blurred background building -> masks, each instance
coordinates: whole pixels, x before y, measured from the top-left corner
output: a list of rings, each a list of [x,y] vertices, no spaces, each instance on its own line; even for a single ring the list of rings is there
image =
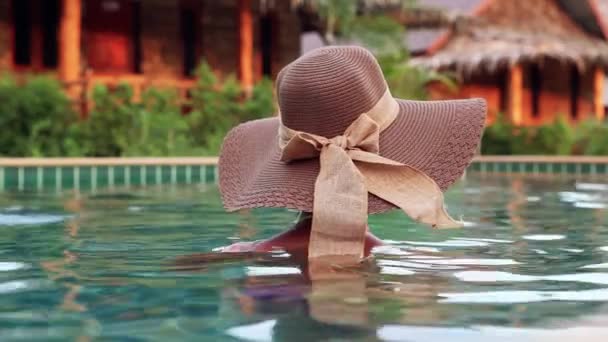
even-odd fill
[[[86,101],[86,94],[94,84],[130,83],[137,97],[147,86],[162,84],[179,89],[180,96],[187,97],[194,80],[194,71],[200,60],[204,58],[218,75],[236,73],[245,90],[266,75],[273,79],[281,68],[304,52],[321,45],[352,43],[352,40],[329,39],[323,33],[328,23],[320,20],[315,1],[289,0],[0,0],[0,69],[21,73],[51,72],[64,83],[67,93],[76,101]],[[574,122],[589,117],[604,118],[606,91],[604,72],[608,61],[608,0],[418,0],[404,10],[403,1],[361,0],[356,12],[380,11],[391,16],[407,28],[403,42],[413,57],[411,63],[453,75],[459,82],[458,91],[449,90],[442,84],[429,84],[432,99],[482,97],[488,99],[491,121],[500,112],[508,116],[514,124],[533,125],[550,122],[563,113]]]
[[[416,61],[433,69],[455,71],[462,83],[459,91],[451,95],[438,88],[432,90],[434,98],[452,98],[483,97],[488,101],[491,120],[498,112],[507,113],[514,124],[534,125],[550,123],[559,115],[565,115],[574,121],[584,120],[594,115],[599,119],[604,118],[604,71],[608,61],[608,51],[606,43],[606,2],[595,0],[572,1],[567,0],[501,1],[464,0],[454,1],[432,1],[427,2],[443,3],[447,6],[456,6],[469,16],[457,19],[448,31],[433,30],[422,43],[416,46],[422,56]],[[413,31],[409,39],[415,40],[419,32]]]
[[[218,74],[238,71],[241,80],[247,87],[264,75],[274,76],[281,67],[299,55],[300,20],[287,1],[277,1],[270,9],[262,2],[253,0],[229,1],[163,0],[0,0],[0,68],[20,72],[53,72],[65,83],[68,90],[77,96],[82,90],[82,86],[103,83],[129,82],[137,93],[141,93],[142,88],[151,84],[171,85],[185,91],[191,86],[194,71],[200,59],[205,58]]]

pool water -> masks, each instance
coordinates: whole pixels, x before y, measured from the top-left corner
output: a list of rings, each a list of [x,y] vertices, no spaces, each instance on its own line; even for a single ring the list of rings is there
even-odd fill
[[[141,341],[459,341],[510,340],[530,341],[583,338],[590,341],[606,340],[608,316],[608,186],[604,180],[549,180],[492,176],[462,180],[446,195],[450,212],[465,219],[465,229],[435,231],[413,223],[398,211],[371,217],[372,231],[390,244],[375,250],[375,258],[358,269],[348,270],[348,278],[313,282],[301,274],[300,265],[281,250],[266,256],[199,261],[187,269],[175,268],[175,260],[232,243],[265,238],[288,228],[297,214],[286,210],[259,210],[229,214],[223,211],[215,185],[121,189],[93,194],[55,193],[2,193],[0,199],[0,340]]]

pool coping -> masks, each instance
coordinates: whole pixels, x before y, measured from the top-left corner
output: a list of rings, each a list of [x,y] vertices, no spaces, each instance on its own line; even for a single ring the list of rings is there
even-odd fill
[[[210,184],[217,183],[218,179],[217,157],[160,157],[132,158],[0,158],[0,192],[7,191],[33,191],[54,190],[59,192],[64,190],[85,191],[94,191],[106,189],[152,186],[167,184]]]
[[[559,156],[525,155],[520,156],[476,156],[466,172],[482,174],[509,174],[532,175],[570,176],[608,176],[608,156]]]
[[[608,164],[608,156],[558,156],[536,155],[510,155],[506,156],[494,155],[482,155],[474,157],[473,162],[484,163],[490,162],[505,163],[509,162],[530,163],[568,163],[591,164],[591,163]]]
[[[0,191],[11,190],[21,191],[54,189],[58,191],[65,189],[81,190],[106,188],[171,184],[212,184],[218,182],[218,157],[127,157],[123,158],[0,158]],[[608,156],[531,156],[476,156],[465,173],[486,175],[497,174],[569,177],[597,176],[608,177]]]
[[[94,166],[133,165],[217,165],[219,157],[114,157],[110,158],[102,157],[93,157],[91,158],[0,158],[0,167],[72,166]],[[473,163],[563,163],[570,164],[574,163],[583,164],[608,164],[608,156],[557,156],[535,155],[480,155],[473,158]]]
[[[219,157],[131,157],[109,158],[101,157],[99,158],[0,158],[0,167],[39,167],[76,166],[117,166],[140,165],[144,166],[155,165],[167,166],[176,165],[217,165]]]

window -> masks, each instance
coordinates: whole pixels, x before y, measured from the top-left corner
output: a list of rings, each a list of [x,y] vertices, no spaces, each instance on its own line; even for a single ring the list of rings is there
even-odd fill
[[[21,66],[30,66],[32,59],[31,54],[32,28],[32,24],[30,8],[30,0],[19,0],[12,2],[12,7],[14,34],[14,64]]]
[[[260,18],[261,49],[262,57],[262,72],[264,76],[272,77],[273,56],[273,52],[274,16],[269,13]]]
[[[580,74],[576,66],[573,65],[571,68],[570,85],[570,114],[571,118],[576,119],[578,115],[579,91],[580,93]]]
[[[133,18],[132,35],[133,57],[133,71],[136,73],[142,73],[142,55],[141,32],[141,1],[137,1],[132,3],[133,9]]]
[[[12,3],[12,13],[14,32],[13,45],[14,56],[14,65],[25,67],[48,68],[56,68],[58,64],[58,38],[57,40],[60,14],[60,0],[14,0]]]
[[[180,17],[181,25],[182,50],[183,64],[183,73],[185,77],[193,77],[197,62],[197,55],[196,51],[197,43],[197,20],[196,11],[191,8],[182,8]]]
[[[532,99],[531,104],[532,108],[532,116],[537,119],[540,115],[540,98],[542,86],[542,75],[540,67],[538,64],[532,64],[530,71],[530,83]]]
[[[499,110],[502,115],[506,114],[509,108],[508,99],[508,87],[509,79],[507,69],[499,72],[498,78],[499,88]]]
[[[59,0],[44,0],[42,3],[42,10],[41,14],[42,24],[42,63],[45,68],[56,68],[58,64],[58,38],[57,40],[59,23],[60,9]]]

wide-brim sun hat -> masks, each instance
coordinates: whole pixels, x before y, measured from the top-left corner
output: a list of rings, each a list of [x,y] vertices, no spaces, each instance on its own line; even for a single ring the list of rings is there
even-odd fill
[[[276,117],[247,122],[232,129],[225,139],[219,158],[219,184],[225,207],[229,210],[264,207],[280,207],[312,212],[315,180],[319,172],[319,159],[312,159],[289,163],[281,161],[278,132],[281,119],[286,126],[296,130],[310,132],[330,138],[343,133],[346,128],[357,116],[371,108],[385,92],[386,84],[379,67],[372,55],[366,50],[356,47],[329,47],[315,50],[288,65],[280,74],[277,81],[277,91],[282,118]],[[482,99],[451,100],[443,101],[417,101],[396,99],[399,105],[398,118],[380,135],[380,155],[393,160],[416,167],[431,177],[444,191],[460,178],[474,156],[483,130],[486,113],[486,102]],[[369,200],[369,213],[381,213],[396,207],[372,194]]]
[[[247,122],[232,129],[225,139],[219,158],[219,185],[225,208],[231,211],[247,208],[270,207],[288,208],[306,212],[313,212],[316,182],[320,171],[320,158],[292,158],[286,161],[285,150],[288,140],[301,132],[308,143],[320,145],[342,135],[366,112],[371,118],[379,111],[394,111],[388,125],[379,131],[377,156],[408,166],[429,177],[442,192],[459,179],[475,155],[485,123],[486,104],[483,99],[432,101],[414,101],[391,97],[386,81],[374,56],[364,48],[348,46],[320,48],[302,56],[288,65],[279,73],[276,84],[279,108],[279,116]],[[370,193],[367,199],[367,214],[380,213],[396,208],[396,204]],[[348,150],[347,142],[336,142],[341,147]],[[311,143],[307,136],[314,136],[315,141]]]

